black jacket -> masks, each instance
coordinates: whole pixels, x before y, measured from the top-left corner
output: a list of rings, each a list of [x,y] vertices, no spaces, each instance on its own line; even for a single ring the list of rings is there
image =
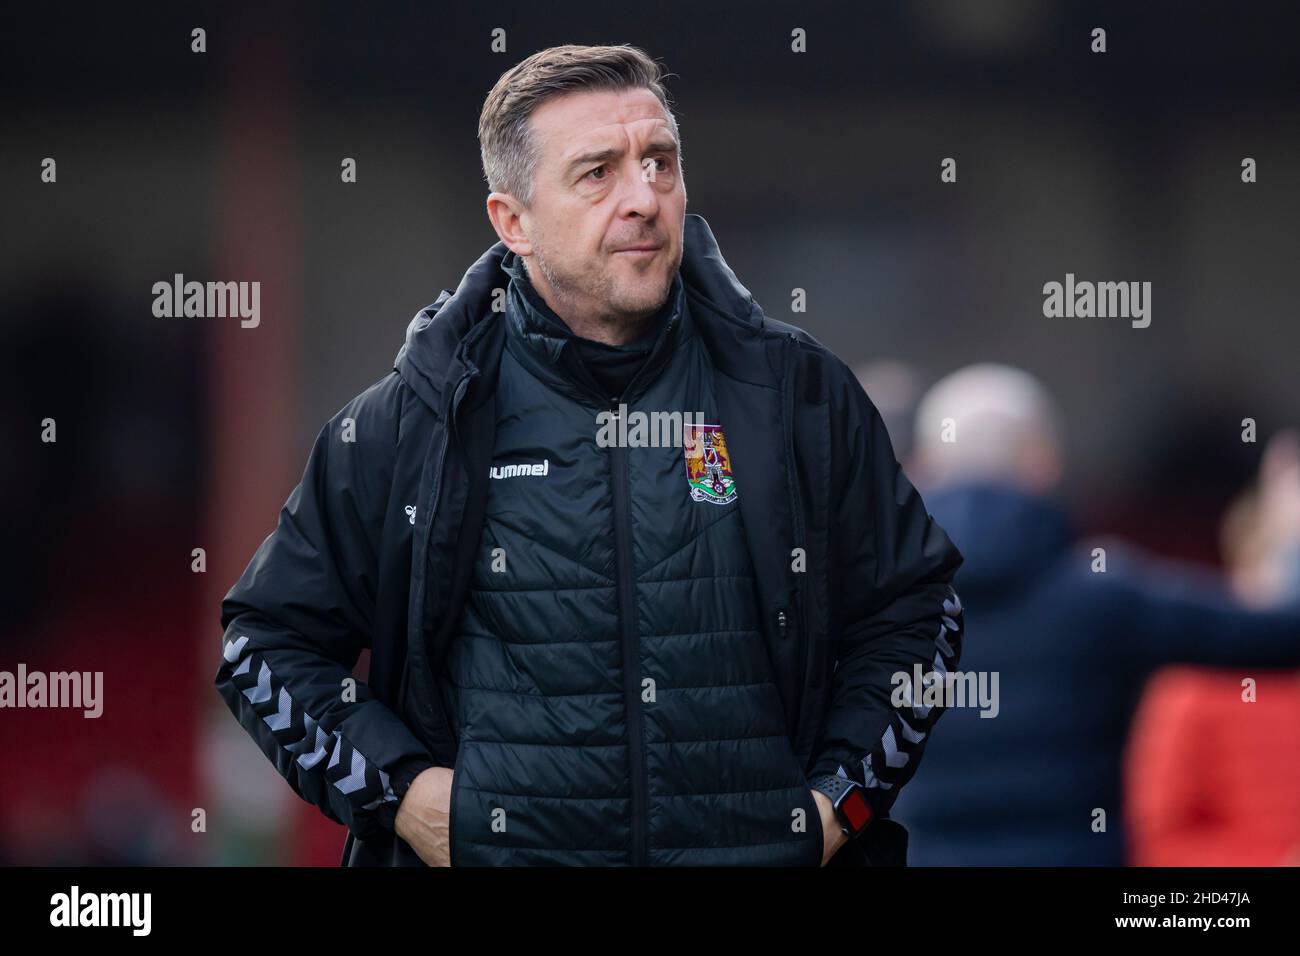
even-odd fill
[[[446,290],[412,320],[392,371],[343,407],[320,431],[301,482],[289,496],[276,527],[222,603],[223,655],[216,682],[223,699],[297,793],[350,830],[343,861],[351,865],[420,863],[393,831],[395,809],[412,777],[429,765],[455,766],[458,746],[438,677],[463,609],[483,520],[496,417],[495,390],[505,336],[494,290],[505,287],[504,244],[496,243],[467,271],[454,293]],[[892,676],[914,666],[956,668],[962,633],[961,606],[949,584],[962,559],[898,466],[879,414],[845,365],[804,331],[766,317],[726,264],[704,219],[688,215],[681,275],[691,314],[711,360],[716,410],[726,425],[733,470],[745,489],[739,497],[764,637],[776,675],[790,744],[806,774],[839,773],[866,785],[878,819],[836,862],[901,862],[906,835],[886,816],[900,788],[914,773],[940,708],[894,708]],[[357,683],[351,674],[363,648],[371,651],[368,679]]]

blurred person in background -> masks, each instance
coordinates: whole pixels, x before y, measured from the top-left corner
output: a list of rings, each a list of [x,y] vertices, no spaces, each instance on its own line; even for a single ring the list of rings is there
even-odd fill
[[[998,673],[999,700],[988,718],[975,708],[952,708],[945,733],[932,742],[928,772],[918,774],[896,803],[896,816],[911,830],[910,862],[920,865],[1121,865],[1124,861],[1121,773],[1130,720],[1148,675],[1167,662],[1183,662],[1230,667],[1292,666],[1300,662],[1300,612],[1250,609],[1234,598],[1216,573],[1159,559],[1113,541],[1079,544],[1058,489],[1063,470],[1061,418],[1047,389],[1027,372],[1003,365],[979,363],[941,379],[922,399],[916,416],[914,471],[932,513],[967,557],[955,583],[983,638],[963,659],[963,671]],[[1289,541],[1300,539],[1300,523],[1262,514],[1259,520],[1281,527]],[[1262,498],[1263,507],[1289,512],[1290,504]]]
[[[1131,863],[1154,866],[1249,866],[1300,865],[1300,672],[1165,668],[1150,681],[1135,722],[1127,758],[1126,794]],[[1243,602],[1260,608],[1300,602],[1300,551],[1293,531],[1300,519],[1300,444],[1293,430],[1275,436],[1265,451],[1257,484],[1237,500],[1224,519],[1222,545],[1230,586]]]

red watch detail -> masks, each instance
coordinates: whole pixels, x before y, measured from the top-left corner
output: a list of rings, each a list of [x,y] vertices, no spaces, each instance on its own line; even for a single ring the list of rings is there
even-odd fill
[[[840,804],[840,808],[855,833],[865,827],[872,820],[872,810],[858,787],[848,793]]]

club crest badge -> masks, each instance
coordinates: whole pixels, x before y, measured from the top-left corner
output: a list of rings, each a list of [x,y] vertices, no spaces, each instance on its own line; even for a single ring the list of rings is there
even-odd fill
[[[695,425],[684,426],[683,433],[684,455],[691,498],[696,501],[705,501],[723,506],[737,499],[737,492],[726,441],[720,425]]]

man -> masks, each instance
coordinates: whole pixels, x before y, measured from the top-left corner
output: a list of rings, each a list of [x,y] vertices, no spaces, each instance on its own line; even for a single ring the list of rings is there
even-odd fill
[[[1131,719],[1147,678],[1166,662],[1184,662],[1235,668],[1238,702],[1241,676],[1262,677],[1258,669],[1300,664],[1300,614],[1252,612],[1233,601],[1216,574],[1140,554],[1116,541],[1078,542],[1057,493],[1063,470],[1060,415],[1045,386],[1020,369],[989,363],[961,368],[933,386],[917,408],[914,463],[930,507],[966,555],[958,580],[964,602],[980,623],[981,642],[966,658],[967,671],[998,674],[996,711],[961,708],[950,717],[931,754],[932,767],[905,790],[894,810],[911,833],[909,862],[920,865],[1001,866],[1120,865],[1126,860],[1121,775]]]
[[[654,62],[634,47],[561,47],[540,51],[503,75],[485,100],[479,130],[491,222],[501,240],[412,321],[392,372],[345,406],[319,434],[303,479],[223,607],[224,659],[216,680],[225,701],[296,791],[349,829],[344,862],[446,865],[836,865],[902,862],[906,834],[887,815],[900,787],[913,775],[939,708],[891,708],[892,674],[959,658],[961,607],[949,583],[961,559],[898,466],[879,415],[845,366],[805,332],[766,317],[726,264],[704,219],[687,215],[679,136]],[[372,650],[367,684],[350,680],[364,647]]]

